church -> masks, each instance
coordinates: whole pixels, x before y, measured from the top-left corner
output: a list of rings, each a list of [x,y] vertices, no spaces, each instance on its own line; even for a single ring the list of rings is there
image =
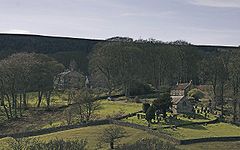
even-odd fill
[[[192,81],[188,82],[190,83],[177,83],[173,88],[171,91],[172,105],[172,111],[174,114],[185,113],[193,113],[193,106],[191,102],[189,100],[187,94],[192,88]]]

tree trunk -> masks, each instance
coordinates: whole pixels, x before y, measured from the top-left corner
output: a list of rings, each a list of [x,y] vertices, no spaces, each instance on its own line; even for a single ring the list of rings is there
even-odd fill
[[[37,106],[39,109],[40,105],[41,105],[43,92],[42,91],[38,91],[38,102]]]
[[[47,91],[45,94],[46,98],[47,106],[48,109],[50,107],[51,93],[51,91]]]
[[[12,111],[12,106],[10,98],[8,94],[6,95],[7,99],[9,108],[9,114],[11,118],[13,118]]]
[[[19,96],[19,112],[21,118],[22,116],[22,104],[23,98],[23,94],[20,93]]]
[[[221,117],[223,117],[224,113],[224,95],[223,97],[224,91],[224,82],[222,82],[221,85],[220,93],[221,105]]]
[[[16,94],[12,94],[12,99],[14,112],[14,118],[17,118],[17,103]]]
[[[1,104],[1,106],[3,106],[7,119],[11,119],[10,118],[7,107],[6,106],[4,100],[4,96],[2,94],[2,98],[0,99],[2,99]]]
[[[114,149],[114,142],[112,140],[110,143],[110,148],[113,149]]]
[[[129,97],[128,90],[128,84],[126,82],[124,86],[125,96],[128,97]]]
[[[51,92],[52,91],[47,91],[46,94],[46,96],[47,108],[51,107],[50,106]]]
[[[109,85],[109,87],[108,90],[109,88],[108,95],[110,98],[112,94],[112,89]]]
[[[211,102],[211,106],[210,109],[211,113],[215,112],[213,111],[216,110],[216,77],[213,83],[213,98]]]
[[[24,91],[22,96],[23,100],[23,107],[24,109],[28,109],[27,102],[27,97],[26,99],[27,95],[26,97],[26,91]]]
[[[237,116],[237,101],[238,100],[234,99],[233,104],[233,122],[236,122]]]
[[[5,113],[6,113],[7,119],[10,119],[10,116],[7,109],[6,105],[3,105]]]

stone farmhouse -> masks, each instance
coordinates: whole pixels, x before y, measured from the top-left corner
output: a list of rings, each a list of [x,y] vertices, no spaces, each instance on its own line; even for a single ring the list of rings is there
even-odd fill
[[[55,77],[54,82],[54,88],[61,91],[63,90],[70,89],[77,89],[81,88],[85,86],[85,77],[80,73],[76,71],[72,70],[68,70],[66,71],[65,71],[61,73],[60,73]]]

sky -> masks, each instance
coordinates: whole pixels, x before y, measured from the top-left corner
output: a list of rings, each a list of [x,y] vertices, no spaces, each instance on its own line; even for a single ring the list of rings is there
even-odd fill
[[[131,37],[135,39],[145,39],[152,38],[165,41],[185,40],[194,44],[217,45],[240,45],[240,0],[0,0],[0,33],[36,34],[44,35],[68,37],[88,38],[93,39],[105,39],[116,36],[122,36]]]

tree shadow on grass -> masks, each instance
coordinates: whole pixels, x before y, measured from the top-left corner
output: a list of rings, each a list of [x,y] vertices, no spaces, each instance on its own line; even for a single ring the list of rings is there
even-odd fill
[[[181,128],[185,128],[199,130],[207,130],[207,128],[202,125],[190,125],[186,126],[182,126]]]
[[[187,124],[191,124],[195,122],[186,120],[177,119],[174,118],[170,120],[170,125],[174,125],[184,128],[194,129],[201,130],[208,130],[202,125],[195,124],[193,125],[189,125]]]

